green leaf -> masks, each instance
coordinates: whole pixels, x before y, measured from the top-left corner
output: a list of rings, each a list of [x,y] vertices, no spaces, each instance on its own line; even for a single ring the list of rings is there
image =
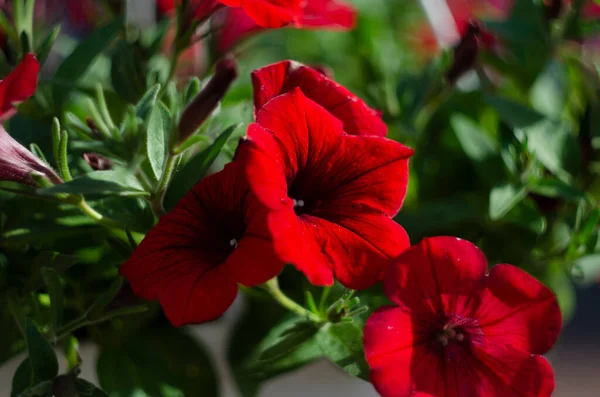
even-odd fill
[[[166,136],[168,135],[170,126],[170,116],[167,120],[168,115],[168,111],[161,102],[159,105],[154,107],[151,111],[148,123],[146,139],[146,151],[151,167],[153,173],[156,179],[160,179],[163,169],[164,163],[166,156]]]
[[[60,25],[58,25],[52,29],[52,30],[45,38],[37,48],[37,57],[40,64],[42,66],[45,62],[60,31]]]
[[[109,397],[109,395],[94,385],[87,381],[82,379],[76,379],[75,383],[76,385],[76,390],[79,396],[80,397]]]
[[[34,385],[35,379],[29,358],[26,358],[18,367],[13,377],[12,386],[11,397],[16,397],[25,390]]]
[[[129,197],[140,196],[147,196],[150,194],[145,192],[140,184],[134,177],[123,170],[111,170],[109,171],[95,171],[77,178],[65,183],[38,190],[38,193],[42,195],[54,195],[62,193],[106,196],[125,196]]]
[[[580,278],[579,282],[584,285],[592,285],[596,283],[600,277],[600,253],[594,253],[589,255],[584,256],[574,261],[573,266],[573,272],[578,273]]]
[[[498,96],[490,94],[486,94],[485,97],[486,102],[498,112],[501,119],[514,128],[521,128],[529,126],[541,121],[546,117],[542,114],[531,108],[514,101]]]
[[[546,197],[561,198],[567,200],[578,201],[586,198],[586,193],[578,188],[571,186],[566,183],[554,178],[547,177],[540,179],[530,181],[528,186],[529,190],[535,193]]]
[[[90,319],[93,319],[101,313],[104,308],[110,304],[117,295],[121,289],[123,285],[123,278],[119,275],[111,284],[91,305],[88,310],[88,315]]]
[[[236,124],[229,127],[219,135],[212,145],[196,155],[183,166],[174,176],[165,199],[165,204],[168,209],[172,208],[198,181],[205,177],[210,167],[217,158],[230,137],[239,125]]]
[[[492,220],[497,220],[503,217],[517,204],[527,196],[527,190],[523,187],[518,188],[510,184],[504,184],[495,187],[490,191],[489,210],[489,215]]]
[[[121,30],[123,26],[123,19],[117,18],[103,27],[93,31],[87,38],[80,42],[73,52],[62,62],[55,74],[54,79],[61,81],[67,81],[75,83],[82,77],[99,54],[103,52],[113,40]],[[53,92],[54,101],[56,108],[60,109],[63,103],[68,97],[73,88],[63,86],[61,87],[54,87]]]
[[[367,381],[369,380],[369,368],[364,356],[363,343],[363,334],[362,327],[356,320],[325,324],[317,334],[316,339],[317,343],[325,355],[333,362],[339,366],[350,375],[355,376]]]
[[[56,270],[48,267],[43,267],[41,270],[42,276],[46,285],[51,302],[52,326],[52,331],[54,335],[56,335],[56,331],[62,323],[62,318],[64,306],[64,294],[59,275]]]
[[[497,155],[498,149],[493,140],[475,123],[470,119],[464,115],[456,114],[451,117],[451,124],[462,147],[467,156],[476,163],[480,163],[488,159]]]
[[[565,175],[565,172],[576,175],[578,171],[580,163],[580,154],[578,144],[575,137],[566,126],[555,123],[551,121],[546,121],[534,125],[523,130],[527,138],[527,142],[529,150],[536,155],[539,161],[551,172],[560,177]]]
[[[217,397],[219,393],[215,370],[203,346],[179,328],[168,327],[157,329],[147,329],[139,332],[119,345],[111,346],[102,346],[99,354],[96,368],[100,385],[105,392],[114,397],[146,396],[151,397],[181,397],[198,395],[199,391],[203,397]]]
[[[262,361],[275,359],[289,353],[298,348],[305,342],[312,338],[318,332],[318,327],[312,322],[302,320],[292,324],[281,332],[278,338],[271,344],[267,346],[262,350],[258,359]]]
[[[145,120],[148,115],[152,110],[156,104],[157,99],[161,88],[160,84],[156,84],[148,90],[136,105],[135,108],[135,112],[137,117],[143,120]]]
[[[131,103],[136,103],[144,94],[147,88],[145,75],[147,75],[147,60],[143,50],[137,43],[129,43],[125,40],[121,40],[117,45],[111,59],[111,67],[110,71],[111,83],[117,93],[126,100]]]
[[[39,382],[53,379],[58,373],[59,368],[57,358],[51,346],[45,338],[40,333],[35,325],[31,320],[27,320],[26,329],[26,339],[29,356],[29,360],[35,379]]]

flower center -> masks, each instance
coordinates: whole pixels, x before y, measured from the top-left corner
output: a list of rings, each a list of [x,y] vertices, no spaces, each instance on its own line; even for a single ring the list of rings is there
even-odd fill
[[[466,338],[463,330],[459,328],[455,328],[448,323],[438,335],[436,340],[444,347],[448,346],[451,343],[460,343],[464,342]]]

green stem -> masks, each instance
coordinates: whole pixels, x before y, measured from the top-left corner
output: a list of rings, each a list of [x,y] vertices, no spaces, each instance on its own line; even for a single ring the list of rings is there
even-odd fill
[[[269,292],[272,297],[283,307],[292,312],[300,316],[308,319],[316,323],[322,323],[323,321],[318,315],[306,309],[294,301],[284,294],[281,290],[279,286],[277,276],[264,284],[264,289]]]
[[[179,49],[175,49],[171,55],[170,62],[169,73],[164,85],[161,87],[161,91],[160,92],[159,97],[161,96],[168,85],[168,83],[172,80],[175,75],[179,59],[181,52]]]
[[[112,219],[106,217],[91,207],[85,200],[86,199],[81,198],[77,205],[83,213],[100,223],[108,227],[123,229],[125,228],[118,222]]]
[[[155,191],[151,199],[151,205],[153,210],[155,214],[159,217],[165,214],[166,212],[163,205],[164,198],[168,187],[174,173],[175,173],[180,157],[180,155],[175,155],[169,154],[163,173]]]

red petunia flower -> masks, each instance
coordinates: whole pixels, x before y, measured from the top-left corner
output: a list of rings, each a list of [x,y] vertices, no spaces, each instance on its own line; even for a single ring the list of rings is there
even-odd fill
[[[254,90],[254,104],[256,114],[271,99],[295,88],[299,87],[306,97],[316,102],[327,110],[334,116],[344,123],[344,132],[353,135],[374,135],[384,137],[387,133],[387,125],[381,120],[381,113],[367,106],[365,102],[348,90],[319,71],[293,61],[284,61],[255,70],[252,74],[252,79]]]
[[[189,0],[190,13],[195,20],[201,22],[207,19],[220,9],[226,6],[231,7],[240,11],[258,25],[267,28],[279,28],[294,22],[298,20],[302,15],[301,0]],[[159,0],[157,4],[159,13],[164,14],[170,13],[175,7],[175,0]]]
[[[266,210],[250,192],[239,162],[235,161],[225,166],[224,170],[202,180],[150,231],[130,258],[120,269],[121,274],[128,279],[135,294],[149,300],[159,300],[170,322],[175,326],[212,320],[222,315],[235,299],[238,289],[238,283],[248,286],[264,283],[278,274],[283,266],[273,250],[272,233],[273,228],[285,229],[285,223],[276,218],[278,212]]]
[[[399,211],[406,193],[408,177],[408,160],[414,151],[397,142],[376,136],[353,136],[345,133],[341,122],[316,103],[305,97],[300,89],[296,88],[271,100],[259,110],[256,122],[248,128],[248,144],[243,148],[247,153],[246,170],[251,188],[265,205],[281,214],[289,228],[276,230],[277,236],[276,252],[287,263],[293,263],[315,285],[332,285],[334,274],[342,284],[352,289],[364,289],[380,281],[388,261],[409,246],[406,231],[391,218]]]
[[[302,11],[295,20],[289,26],[301,29],[314,29],[347,30],[354,28],[356,21],[356,12],[354,8],[344,3],[334,0],[305,0],[302,4]],[[217,20],[216,24],[217,32],[216,46],[219,53],[224,54],[230,50],[241,41],[251,36],[264,30],[263,26],[238,9],[226,9],[217,14]]]
[[[24,147],[8,134],[2,126],[0,126],[0,180],[17,182],[25,185],[36,186],[36,184],[31,178],[32,173],[38,173],[54,183],[62,183],[60,177],[45,163]]]
[[[561,313],[554,294],[537,280],[518,268],[505,264],[494,266],[486,276],[487,262],[483,253],[471,243],[454,237],[437,237],[424,240],[406,251],[393,261],[384,279],[384,292],[397,305],[379,308],[368,320],[364,330],[364,344],[366,357],[371,369],[371,381],[382,397],[549,397],[554,387],[553,371],[543,356],[554,344],[561,328]]]
[[[28,53],[21,62],[10,74],[0,81],[0,121],[5,120],[9,118],[17,112],[13,104],[22,102],[32,96],[36,90],[40,66],[34,54]]]

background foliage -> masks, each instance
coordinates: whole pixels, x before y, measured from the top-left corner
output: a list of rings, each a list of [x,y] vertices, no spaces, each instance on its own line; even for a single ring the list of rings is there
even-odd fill
[[[359,13],[358,27],[350,33],[274,30],[253,38],[237,49],[239,79],[193,140],[166,193],[166,208],[170,208],[198,179],[221,168],[230,158],[252,115],[250,71],[283,58],[329,67],[339,82],[382,111],[392,137],[414,148],[408,198],[396,220],[404,226],[415,243],[425,236],[448,235],[463,237],[482,247],[491,263],[508,262],[532,273],[555,291],[567,322],[576,308],[574,284],[596,284],[600,270],[600,249],[598,223],[600,120],[598,53],[592,45],[583,52],[580,44],[599,30],[598,21],[583,20],[575,10],[547,22],[542,2],[520,0],[507,19],[486,21],[486,28],[500,39],[502,51],[482,51],[477,68],[454,88],[443,80],[452,60],[451,50],[426,52],[420,41],[427,22],[418,3],[412,0],[354,0]],[[29,356],[14,375],[13,396],[47,395],[60,389],[67,395],[94,396],[198,396],[218,396],[219,382],[205,349],[181,329],[170,328],[157,306],[137,301],[116,271],[155,221],[148,195],[157,184],[166,160],[165,151],[179,113],[201,88],[203,74],[210,75],[214,58],[208,41],[200,58],[199,77],[179,76],[179,85],[156,86],[169,76],[169,60],[162,41],[168,20],[144,31],[124,24],[124,17],[106,12],[94,28],[78,31],[67,23],[57,37],[55,27],[43,19],[25,34],[41,61],[46,60],[38,91],[4,127],[25,146],[36,144],[52,165],[57,164],[53,144],[53,117],[57,117],[68,134],[68,162],[74,181],[37,192],[9,182],[0,182],[0,363],[27,349]],[[326,356],[354,376],[366,376],[360,343],[361,325],[369,312],[359,313],[353,320],[329,324],[319,330],[288,314],[259,291],[248,291],[246,308],[232,336],[228,358],[243,396],[255,396],[262,381]],[[290,268],[279,279],[284,292],[325,314],[351,309],[353,298],[337,287],[317,290]],[[101,390],[78,377],[77,344],[89,340],[100,346],[97,368]],[[74,204],[55,199],[58,193],[82,195],[99,211],[119,221],[125,228],[108,227],[84,216]],[[115,164],[113,171],[93,171],[82,158],[84,151],[107,155]],[[361,305],[375,308],[387,301],[378,287],[359,293]],[[53,346],[66,356],[69,372],[60,376]],[[9,71],[13,60],[0,58],[0,70]],[[23,48],[19,38],[12,48]]]

